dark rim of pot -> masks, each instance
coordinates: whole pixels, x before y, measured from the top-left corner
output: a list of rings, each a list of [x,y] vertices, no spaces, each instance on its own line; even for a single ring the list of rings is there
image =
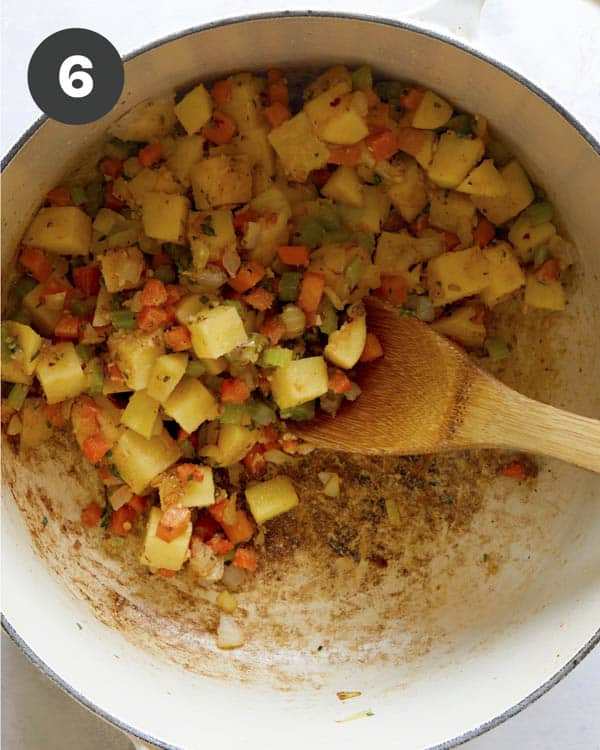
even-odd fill
[[[216,21],[183,30],[150,43],[122,57],[125,62],[164,44],[193,34],[231,25],[256,21],[286,18],[328,18],[361,21],[399,28],[443,42],[466,52],[498,69],[525,87],[555,110],[586,140],[596,153],[600,155],[600,143],[582,124],[554,99],[523,76],[505,65],[453,38],[440,33],[405,22],[366,15],[335,12],[305,11],[284,11],[235,17]],[[2,627],[30,661],[57,685],[74,699],[100,717],[133,736],[164,750],[182,750],[127,724],[95,704],[76,690],[48,666],[18,634],[4,615],[2,615]],[[587,643],[548,680],[516,704],[492,719],[454,738],[428,748],[428,750],[450,750],[498,726],[533,703],[559,682],[600,642],[600,628]],[[48,118],[42,115],[21,137],[2,159],[1,166],[2,172],[19,151]]]

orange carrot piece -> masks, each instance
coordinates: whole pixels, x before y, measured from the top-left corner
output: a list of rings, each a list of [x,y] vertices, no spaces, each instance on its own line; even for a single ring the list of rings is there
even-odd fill
[[[81,510],[81,520],[84,526],[89,527],[94,527],[98,525],[100,521],[102,513],[102,509],[96,502],[91,502]]]
[[[262,473],[266,468],[266,463],[264,458],[264,454],[266,451],[265,446],[257,443],[253,447],[242,460],[245,470],[252,476],[256,476]]]
[[[381,275],[381,286],[373,293],[378,297],[393,304],[401,304],[405,302],[407,298],[407,288],[406,283],[402,275],[399,274],[395,275]]]
[[[250,571],[255,571],[257,567],[257,556],[254,548],[248,547],[238,547],[235,552],[232,563],[237,567],[249,570]]]
[[[325,278],[322,274],[308,271],[305,271],[302,278],[298,300],[298,306],[306,313],[316,313],[320,303],[325,286]]]
[[[211,89],[211,95],[217,105],[220,106],[228,101],[231,93],[232,87],[231,81],[227,79],[223,79],[214,83]]]
[[[267,336],[270,340],[271,344],[275,345],[280,341],[286,330],[285,326],[278,317],[273,317],[264,321],[259,330],[260,334]]]
[[[131,531],[136,518],[136,511],[127,504],[125,504],[115,511],[113,511],[108,528],[109,533],[122,537],[126,537]]]
[[[235,544],[249,541],[254,534],[255,530],[254,525],[246,513],[239,508],[236,512],[236,520],[234,524],[228,524],[222,521],[220,522],[229,541]]]
[[[282,70],[278,68],[272,68],[267,71],[267,81],[269,85],[281,80],[284,78],[284,74]]]
[[[341,370],[336,370],[329,379],[328,385],[328,389],[334,393],[339,394],[344,394],[353,388],[352,383],[348,377]]]
[[[221,534],[217,534],[207,541],[205,542],[212,550],[216,555],[222,555],[226,554],[232,550],[234,546],[232,542],[224,538]]]
[[[460,238],[454,233],[445,231],[443,232],[446,248],[447,251],[451,251],[460,244]]]
[[[110,177],[113,179],[117,179],[120,175],[122,171],[123,164],[123,160],[113,159],[105,159],[100,162],[99,167],[102,174]]]
[[[191,335],[189,329],[183,325],[179,325],[168,329],[164,334],[164,339],[166,346],[175,352],[187,351],[191,349],[192,345]]]
[[[145,512],[147,498],[143,496],[133,495],[128,502],[127,505],[134,510],[136,514],[141,515]]]
[[[46,282],[52,274],[52,267],[46,252],[40,249],[32,247],[26,247],[21,253],[19,257],[19,261],[22,267],[35,279],[39,282]]]
[[[70,193],[68,189],[64,187],[58,187],[49,191],[46,196],[46,200],[50,202],[51,206],[56,207],[64,207],[72,205]]]
[[[43,408],[43,415],[48,422],[55,427],[60,428],[64,426],[66,422],[63,412],[63,403],[60,402],[55,404],[45,404]]]
[[[205,125],[202,132],[205,138],[215,144],[220,145],[225,145],[231,141],[236,131],[236,124],[234,119],[228,115],[218,111],[214,111],[211,119],[209,123]]]
[[[189,463],[184,463],[176,466],[176,473],[179,480],[186,483],[193,480],[200,482],[204,480],[204,471],[200,465]]]
[[[524,466],[520,461],[514,461],[508,464],[507,464],[500,469],[500,474],[506,477],[516,479],[525,479],[527,476],[527,472]]]
[[[268,89],[270,102],[272,104],[279,103],[287,108],[289,103],[289,98],[288,87],[284,79],[282,79],[275,81],[269,85]]]
[[[110,448],[109,444],[101,433],[98,433],[89,437],[83,442],[82,449],[83,454],[92,464],[96,464],[103,458]]]
[[[308,266],[310,256],[308,248],[302,245],[286,245],[277,247],[277,253],[283,263],[293,266]]]
[[[144,306],[138,315],[137,320],[137,324],[140,329],[147,332],[153,332],[166,325],[169,320],[169,313],[164,309],[153,306]]]
[[[164,568],[159,568],[158,570],[157,568],[157,573],[161,576],[165,578],[171,578],[175,576],[177,572],[177,571]]]
[[[150,143],[141,149],[138,154],[138,159],[142,167],[149,168],[153,166],[161,159],[162,153],[162,148],[160,143]]]
[[[473,243],[481,247],[487,246],[493,239],[495,235],[495,226],[486,218],[481,216],[473,232]]]
[[[149,279],[145,284],[141,294],[141,302],[143,306],[157,306],[164,305],[167,301],[168,297],[166,289],[162,281],[158,279]]]
[[[98,294],[100,287],[100,268],[95,265],[85,265],[73,269],[72,273],[75,286],[87,296],[92,296]]]
[[[79,337],[81,322],[79,318],[69,314],[64,314],[57,322],[54,330],[54,334],[57,338],[66,339],[76,339]]]
[[[166,542],[170,542],[180,536],[185,532],[191,517],[191,512],[189,508],[175,505],[171,505],[164,512],[157,527],[156,536]]]
[[[390,130],[386,130],[382,132],[367,136],[365,142],[369,151],[377,161],[390,159],[399,149],[398,139],[395,132]]]
[[[414,87],[408,87],[403,90],[399,98],[401,105],[406,109],[412,111],[417,109],[425,93]]]
[[[243,296],[246,303],[255,309],[261,311],[266,311],[272,307],[275,297],[273,293],[261,287],[256,287]]]
[[[365,346],[360,358],[360,362],[370,362],[383,356],[384,352],[381,344],[378,338],[375,334],[368,332],[366,338]]]
[[[124,202],[114,195],[113,188],[113,184],[114,183],[110,182],[106,184],[104,192],[104,207],[105,207],[118,212],[125,205]]]
[[[328,163],[339,165],[355,166],[360,161],[362,152],[361,143],[351,145],[330,147],[329,154]]]
[[[244,293],[252,288],[264,277],[266,270],[261,264],[251,261],[243,264],[235,277],[227,282],[234,290],[240,293]]]
[[[396,133],[398,142],[399,149],[404,152],[414,157],[419,153],[427,139],[428,135],[427,131],[410,127],[404,127],[398,129]]]
[[[291,118],[291,113],[287,106],[284,105],[279,102],[275,102],[263,110],[263,111],[271,128],[273,129],[278,127]]]
[[[542,263],[534,272],[536,279],[542,282],[557,281],[560,277],[560,261],[556,258],[551,258]]]
[[[250,389],[244,380],[240,378],[230,378],[223,381],[220,388],[220,398],[223,403],[229,403],[240,404],[245,402],[250,396]]]

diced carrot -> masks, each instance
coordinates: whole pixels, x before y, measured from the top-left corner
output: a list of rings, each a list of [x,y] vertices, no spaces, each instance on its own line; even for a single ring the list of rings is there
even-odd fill
[[[108,443],[102,434],[99,431],[98,433],[89,437],[83,442],[82,451],[85,457],[93,464],[98,463],[105,455],[108,451],[110,447]]]
[[[126,537],[131,531],[136,518],[136,511],[127,504],[125,504],[118,509],[113,511],[108,528],[109,533],[122,537]]]
[[[272,68],[267,71],[267,81],[269,85],[281,80],[284,78],[284,74],[282,70],[278,68]]]
[[[230,97],[232,86],[231,80],[224,79],[214,83],[210,92],[212,97],[217,105],[220,106],[228,101]]]
[[[138,159],[141,166],[145,168],[149,168],[156,164],[161,159],[162,153],[162,148],[160,143],[149,143],[138,152]]]
[[[260,433],[259,442],[264,445],[267,450],[269,449],[276,448],[278,444],[279,436],[272,423],[263,427]]]
[[[99,163],[99,168],[102,174],[110,177],[113,179],[117,179],[120,175],[122,171],[123,165],[123,161],[116,159],[105,159]]]
[[[277,247],[277,253],[284,264],[294,266],[308,266],[310,256],[308,248],[302,245],[286,245]]]
[[[365,346],[361,355],[360,360],[362,362],[369,362],[379,358],[384,354],[382,346],[378,338],[375,334],[368,332],[366,338]]]
[[[261,216],[255,211],[251,209],[239,211],[233,215],[233,220],[234,228],[238,233],[243,232],[245,228],[247,223],[252,222],[256,222]]]
[[[146,497],[138,495],[132,495],[130,499],[127,504],[131,508],[132,508],[137,515],[141,515],[145,512],[147,499]]]
[[[278,101],[263,109],[264,114],[272,129],[278,127],[291,118],[291,114],[289,109]]]
[[[170,304],[166,304],[163,309],[166,315],[165,326],[171,326],[176,320],[177,309],[175,305]]]
[[[166,300],[167,304],[173,305],[181,299],[181,292],[179,286],[175,284],[168,284],[165,288],[167,297]]]
[[[246,513],[239,508],[236,512],[236,520],[235,524],[228,524],[221,520],[221,524],[228,539],[234,544],[236,544],[249,541],[252,537],[254,535],[255,529],[253,524]]]
[[[211,119],[209,123],[205,125],[202,132],[205,138],[215,144],[222,145],[229,143],[232,139],[236,131],[236,123],[234,119],[228,115],[219,111],[214,111]]]
[[[54,334],[57,338],[66,339],[77,339],[79,336],[81,322],[79,318],[69,314],[64,314],[57,322],[54,330]]]
[[[473,306],[473,313],[470,319],[473,322],[486,325],[490,325],[493,320],[493,314],[491,310],[485,305],[481,303],[474,303]]]
[[[370,105],[367,113],[366,122],[368,128],[371,133],[375,133],[387,130],[390,128],[390,109],[389,104],[383,102],[377,98],[377,101]]]
[[[108,182],[105,187],[104,194],[104,207],[117,211],[117,212],[126,204],[114,195],[112,182]]]
[[[266,451],[265,447],[257,442],[242,460],[245,470],[252,476],[256,476],[262,473],[266,468],[266,463],[264,458],[264,454]]]
[[[217,520],[212,517],[207,511],[203,509],[200,512],[193,528],[193,535],[197,537],[204,542],[212,537],[220,531],[220,526]]]
[[[527,472],[524,466],[521,462],[517,461],[512,462],[507,464],[500,469],[500,474],[506,477],[516,479],[525,479],[527,476]]]
[[[493,239],[495,235],[495,227],[488,219],[481,216],[473,232],[473,243],[481,247],[487,246]]]
[[[447,251],[451,251],[461,243],[460,238],[454,233],[445,231],[443,232],[446,248]]]
[[[177,572],[177,571],[169,569],[163,568],[159,568],[158,567],[157,572],[161,577],[167,578],[171,578],[175,576]]]
[[[223,381],[220,388],[220,398],[223,403],[233,403],[238,404],[243,403],[250,397],[250,390],[245,381],[240,378],[230,378]]]
[[[352,389],[352,383],[348,377],[344,373],[339,370],[336,370],[329,379],[328,385],[328,389],[334,393],[339,394],[345,393]]]
[[[107,376],[110,381],[115,382],[120,382],[124,381],[124,377],[122,372],[118,366],[113,363],[109,363],[106,368],[107,372]]]
[[[282,450],[287,453],[293,455],[297,453],[298,449],[298,443],[295,439],[283,437],[279,440],[279,444]]]
[[[241,546],[236,549],[232,563],[237,567],[249,570],[250,571],[255,571],[257,567],[257,556],[254,548]]]
[[[141,293],[141,302],[143,306],[160,306],[166,304],[168,297],[165,286],[161,280],[155,278],[147,280]]]
[[[170,348],[173,352],[178,352],[190,350],[192,346],[191,335],[189,329],[183,325],[179,325],[171,328],[164,333],[164,339],[166,346]]]
[[[412,233],[417,236],[426,229],[429,228],[429,222],[427,214],[420,214],[414,221],[409,224],[409,228]]]
[[[377,161],[390,159],[399,149],[398,139],[395,132],[390,130],[386,130],[382,132],[367,136],[365,142],[369,151]]]
[[[280,340],[286,331],[285,325],[282,322],[278,317],[272,317],[265,320],[259,329],[259,332],[270,339],[271,344],[276,345]]]
[[[85,265],[73,269],[72,273],[75,286],[87,296],[97,295],[100,288],[100,270],[98,266],[94,265]]]
[[[222,555],[226,554],[232,550],[234,546],[232,542],[224,538],[221,534],[217,534],[205,542],[212,550],[216,555]]]
[[[407,87],[402,92],[399,98],[401,105],[406,109],[412,111],[417,109],[425,93],[414,87]]]
[[[166,325],[169,319],[169,315],[167,311],[161,308],[152,306],[144,306],[138,315],[137,320],[138,328],[147,332],[153,332]]]
[[[99,524],[102,514],[102,509],[96,502],[91,502],[81,510],[81,520],[84,525],[91,528],[96,526]]]
[[[60,402],[55,404],[45,404],[43,408],[43,415],[48,422],[55,427],[60,428],[64,426],[66,422],[63,412],[63,403]]]
[[[361,143],[351,145],[330,147],[329,154],[328,163],[339,165],[353,166],[360,162],[362,150]]]
[[[204,471],[200,465],[189,463],[184,463],[176,466],[176,472],[178,479],[182,482],[186,483],[189,481],[195,481],[200,482],[204,480]]]
[[[374,293],[377,297],[394,304],[401,304],[405,302],[407,298],[407,288],[406,283],[402,275],[399,274],[395,275],[381,275],[381,285]]]
[[[289,103],[289,99],[288,86],[283,78],[269,84],[268,89],[270,103],[273,104],[277,103],[282,105],[287,108]]]
[[[45,304],[47,297],[64,292],[65,294],[65,302],[69,302],[72,298],[74,293],[73,289],[64,279],[50,278],[45,285],[41,295],[40,296],[40,301]]]
[[[236,292],[243,293],[249,290],[257,284],[265,276],[265,268],[260,264],[254,261],[250,261],[243,264],[235,277],[229,280],[228,283]]]
[[[561,270],[560,265],[560,261],[556,258],[550,258],[543,263],[533,272],[537,280],[544,282],[555,281],[559,279]]]
[[[164,512],[157,527],[156,536],[166,542],[170,542],[180,536],[185,532],[191,517],[191,512],[189,508],[175,505],[170,505]]]
[[[330,178],[332,173],[328,168],[324,168],[313,170],[310,174],[310,179],[315,186],[316,186],[318,190],[321,190]]]
[[[46,196],[46,200],[54,207],[64,207],[72,205],[70,193],[68,189],[64,187],[58,187],[49,191]]]
[[[265,311],[271,308],[274,302],[275,296],[273,293],[262,287],[256,287],[249,292],[243,298],[246,303],[255,309],[261,311]]]
[[[396,133],[400,150],[414,157],[419,153],[427,139],[428,135],[428,131],[410,127],[404,127],[398,129]]]
[[[19,261],[22,267],[35,279],[39,282],[46,282],[52,274],[52,267],[46,252],[40,249],[32,247],[26,247],[21,253],[19,257]]]
[[[306,313],[315,313],[319,307],[325,286],[325,278],[322,274],[308,271],[305,271],[301,282],[298,300],[298,306]]]

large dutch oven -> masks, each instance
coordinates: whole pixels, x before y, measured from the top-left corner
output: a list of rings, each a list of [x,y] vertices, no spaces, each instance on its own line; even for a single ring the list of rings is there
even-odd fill
[[[216,745],[357,748],[384,743],[408,750],[454,746],[513,715],[562,678],[600,639],[600,477],[558,462],[542,461],[537,481],[521,485],[494,477],[488,453],[468,453],[437,459],[435,470],[454,496],[455,511],[439,519],[402,510],[402,523],[388,543],[391,552],[386,569],[324,550],[314,540],[341,527],[355,529],[370,521],[363,513],[378,499],[355,491],[355,503],[323,515],[306,492],[304,515],[294,525],[276,524],[268,531],[272,552],[240,601],[248,645],[230,653],[214,646],[215,611],[200,595],[146,575],[135,562],[135,549],[117,549],[83,536],[78,514],[93,485],[71,445],[57,442],[25,458],[5,445],[2,539],[4,627],[34,662],[77,700],[133,735],[164,748],[197,748]],[[10,153],[2,177],[2,274],[9,279],[18,240],[44,194],[91,151],[109,124],[135,103],[198,79],[246,69],[321,67],[336,63],[370,63],[380,75],[417,82],[439,91],[467,110],[484,112],[558,208],[564,227],[578,248],[575,279],[567,312],[559,316],[532,315],[516,326],[514,355],[501,377],[525,393],[590,417],[600,418],[600,276],[599,145],[571,116],[536,88],[501,65],[446,38],[399,23],[347,16],[303,14],[248,18],[202,27],[158,43],[128,58],[122,101],[106,118],[86,126],[70,127],[48,120],[38,123]],[[380,463],[389,491],[401,491],[417,460]],[[335,692],[361,690],[362,696],[342,705]],[[336,720],[368,709],[374,715],[340,725]],[[481,561],[493,558],[493,570]]]

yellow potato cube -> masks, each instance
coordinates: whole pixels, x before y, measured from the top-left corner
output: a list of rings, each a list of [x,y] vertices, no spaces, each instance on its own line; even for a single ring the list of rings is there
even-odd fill
[[[428,173],[431,180],[440,187],[451,188],[456,186],[463,181],[466,176],[482,157],[484,153],[484,145],[480,138],[473,138],[461,137],[452,131],[447,131],[441,136]]]
[[[365,346],[367,329],[366,324],[366,319],[363,315],[343,324],[340,329],[329,334],[328,341],[324,351],[325,357],[335,365],[344,369],[349,369],[355,366],[360,358]]]
[[[216,307],[209,311],[200,313],[200,317],[188,325],[192,338],[192,345],[195,353],[198,358],[216,359],[230,352],[237,347],[246,343],[248,339],[243,322],[235,307],[223,305]]]
[[[448,102],[433,92],[428,90],[425,93],[414,114],[412,122],[412,127],[422,129],[427,129],[434,130],[445,125],[451,117],[453,109]]]
[[[175,472],[169,472],[161,483],[159,489],[161,505],[164,509],[175,500],[177,504],[186,507],[207,507],[215,503],[215,488],[212,468],[205,466],[195,466],[195,472],[202,471],[202,481],[192,478],[185,482],[182,492],[181,483]]]
[[[437,134],[433,131],[429,131],[414,129],[410,127],[399,127],[396,130],[400,150],[412,156],[423,169],[427,170],[431,163],[437,140]]]
[[[8,320],[2,323],[2,338],[3,352],[5,347],[11,355],[6,359],[2,358],[1,371],[2,380],[9,382],[27,384],[31,383],[37,364],[37,359],[41,349],[42,339],[31,327],[15,321]]]
[[[156,192],[147,192],[144,197],[142,204],[144,233],[148,236],[164,242],[178,243],[183,236],[189,205],[189,200],[185,196]]]
[[[525,303],[531,307],[554,311],[561,311],[565,309],[566,305],[566,298],[564,288],[559,280],[553,280],[541,281],[536,278],[534,274],[530,273],[527,277],[527,281],[525,291]]]
[[[340,81],[335,83],[332,87],[320,94],[308,100],[304,106],[304,110],[309,119],[311,125],[316,133],[320,135],[320,130],[330,119],[336,115],[336,110],[340,106],[342,97],[352,90],[352,86],[346,81]]]
[[[267,481],[257,483],[246,488],[246,499],[256,523],[260,525],[271,519],[296,507],[299,503],[299,499],[295,489],[290,479],[284,476],[279,476]]]
[[[206,158],[192,166],[190,173],[195,205],[199,209],[217,208],[230,205],[247,203],[252,198],[252,183],[251,162],[247,155],[238,155],[234,156],[221,154],[213,157]]]
[[[287,365],[277,368],[271,379],[273,398],[280,409],[289,409],[307,402],[324,395],[328,389],[328,379],[326,362],[322,356],[316,356],[292,361]]]
[[[306,112],[302,111],[270,132],[268,138],[280,159],[288,179],[299,182],[305,182],[310,172],[325,166],[329,156],[329,149],[314,133],[310,121]]]
[[[187,188],[190,184],[190,173],[193,165],[200,161],[203,156],[203,152],[204,138],[200,135],[190,135],[177,139],[175,142],[174,148],[167,160],[167,166],[181,184]]]
[[[249,205],[261,215],[257,222],[250,222],[243,241],[244,247],[249,248],[251,258],[266,266],[270,265],[276,255],[276,246],[288,243],[288,221],[291,216],[291,207],[284,193],[277,187],[271,187],[254,198]],[[270,214],[274,214],[276,218],[274,222]]]
[[[352,90],[352,75],[346,66],[340,65],[335,65],[327,70],[317,78],[306,86],[304,94],[305,100],[309,101],[313,99],[317,96],[329,90],[338,84],[343,83],[347,86],[346,91]]]
[[[437,319],[431,324],[432,328],[439,333],[458,341],[468,348],[475,348],[483,346],[487,333],[485,325],[481,322],[477,322],[473,319],[476,315],[476,311],[473,305],[467,304],[453,310],[450,314]]]
[[[107,343],[110,358],[119,368],[129,389],[134,390],[141,390],[147,388],[152,368],[157,358],[165,353],[161,332],[149,333],[137,330],[135,331],[117,331],[110,336]]]
[[[178,303],[176,310],[176,318],[179,323],[183,324],[187,324],[197,317],[198,313],[206,311],[209,309],[208,305],[202,301],[201,295],[197,294],[187,295]]]
[[[330,143],[342,145],[349,145],[357,143],[367,136],[369,132],[364,118],[354,109],[350,106],[342,107],[339,112],[320,128],[319,134],[322,139]]]
[[[121,417],[121,423],[127,427],[148,439],[154,434],[160,405],[158,401],[148,395],[147,390],[141,390],[133,393]]]
[[[83,392],[87,385],[87,380],[83,370],[81,361],[72,342],[65,342],[53,345],[43,350],[39,356],[39,362],[37,366],[36,375],[43,389],[49,404],[54,404],[69,398],[73,398]]]
[[[146,194],[151,192],[155,192],[171,194],[178,194],[182,192],[182,187],[176,179],[173,173],[165,167],[161,167],[158,169],[153,169],[147,168],[143,169],[130,181],[125,183],[122,199],[135,203],[141,206]]]
[[[136,288],[140,284],[142,275],[146,267],[144,256],[140,249],[136,247],[126,247],[128,248],[111,249],[99,256],[100,263],[106,291],[112,294],[123,290]]]
[[[429,261],[427,272],[429,294],[435,305],[443,305],[479,293],[489,285],[489,261],[478,246],[459,251],[444,253]]]
[[[380,187],[372,186],[363,186],[364,204],[361,208],[345,205],[339,205],[339,213],[344,222],[349,228],[374,234],[380,233],[382,223],[388,214],[390,209],[390,197]]]
[[[497,197],[505,195],[508,191],[507,185],[501,173],[496,168],[492,159],[486,159],[478,166],[473,169],[461,183],[457,186],[456,190],[463,193],[474,195],[492,197]]]
[[[174,109],[176,117],[183,126],[188,135],[196,133],[208,122],[212,114],[212,100],[208,92],[203,84],[199,84],[184,96],[182,100],[175,105]]]
[[[188,216],[187,237],[191,247],[194,271],[201,272],[208,262],[220,260],[225,251],[236,249],[237,240],[233,224],[231,211],[227,209],[215,209],[210,212],[208,221],[206,212],[197,212],[191,211]]]
[[[44,401],[40,398],[31,398],[27,397],[20,412],[20,416],[22,425],[21,429],[19,446],[21,451],[23,451],[34,448],[51,439],[54,433],[53,429],[44,412]]]
[[[471,244],[473,228],[476,222],[476,212],[472,202],[467,196],[454,191],[434,189],[430,191],[429,223],[434,227],[450,232],[456,233],[464,245]]]
[[[163,405],[165,413],[176,421],[187,433],[193,433],[203,422],[217,418],[218,412],[217,401],[211,392],[199,380],[189,377],[184,377],[178,384]]]
[[[513,254],[511,246],[506,242],[498,242],[483,249],[483,256],[489,261],[489,284],[480,294],[480,298],[487,306],[491,308],[517,290],[525,284],[525,275],[517,259]]]
[[[59,301],[57,305],[43,304],[42,299],[45,293],[45,284],[38,284],[23,299],[23,307],[30,315],[32,324],[42,335],[50,337],[53,335],[56,324],[62,315],[62,310],[66,294],[56,295],[52,295]]]
[[[269,141],[267,129],[261,125],[257,125],[256,127],[240,134],[233,140],[240,154],[247,155],[254,170],[253,178],[256,180],[261,176],[269,184],[271,184],[270,177],[272,177],[275,171],[275,153]],[[254,189],[255,193],[261,191]]]
[[[525,171],[515,159],[499,170],[507,186],[508,191],[505,195],[496,197],[473,196],[472,200],[477,208],[493,223],[497,225],[504,223],[518,214],[534,200],[534,192]]]
[[[428,202],[428,198],[425,186],[424,174],[414,159],[408,156],[400,155],[391,166],[384,162],[377,165],[377,171],[384,179],[384,186],[392,203],[406,221],[411,222],[419,215]]]
[[[321,191],[324,196],[332,200],[352,206],[360,207],[364,204],[363,188],[354,168],[349,166],[340,166],[328,180]]]
[[[153,363],[149,376],[147,387],[147,391],[148,395],[159,403],[164,404],[184,375],[188,364],[188,355],[184,353],[175,353],[160,355]]]
[[[222,467],[227,467],[242,460],[255,443],[257,439],[256,432],[250,430],[246,427],[234,424],[223,424],[220,429],[216,449],[211,456],[215,463]]]
[[[262,124],[261,110],[262,106],[260,98],[261,89],[264,88],[264,82],[250,73],[242,73],[231,76],[227,79],[231,85],[229,94],[225,101],[219,105],[222,111],[234,118],[240,133],[246,134]]]
[[[92,237],[92,227],[91,218],[80,208],[72,206],[64,207],[49,207],[41,208],[27,229],[23,238],[23,244],[40,248],[49,252],[70,255],[84,255],[90,252]]]
[[[153,507],[150,512],[147,525],[143,551],[140,559],[141,563],[150,567],[176,571],[181,569],[188,556],[188,549],[192,532],[192,525],[191,520],[184,533],[170,542],[165,542],[156,535],[157,529],[163,514],[159,508]]]
[[[167,469],[181,457],[181,452],[176,442],[171,438],[165,429],[160,435],[147,439],[132,430],[124,428],[113,450],[112,458],[116,468],[123,479],[136,495],[143,493],[153,479]]]
[[[174,110],[174,98],[172,94],[155,99],[143,101],[128,112],[109,128],[109,132],[115,137],[125,141],[137,141],[148,142],[165,136],[172,130],[176,123],[176,118]]]
[[[521,215],[514,223],[509,232],[508,238],[517,251],[522,260],[527,263],[533,259],[534,251],[536,248],[552,240],[557,234],[555,225],[551,222],[546,222],[533,226],[526,215]]]

